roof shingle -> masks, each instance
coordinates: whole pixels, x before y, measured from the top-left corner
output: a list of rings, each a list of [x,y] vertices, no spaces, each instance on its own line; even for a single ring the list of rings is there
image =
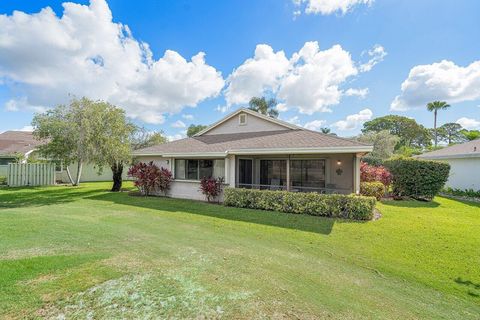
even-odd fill
[[[230,134],[205,135],[188,138],[150,147],[134,151],[135,155],[147,154],[192,153],[210,153],[227,152],[231,150],[266,149],[320,148],[337,147],[364,147],[369,145],[351,140],[308,130],[281,130],[277,131],[272,131],[254,132]]]

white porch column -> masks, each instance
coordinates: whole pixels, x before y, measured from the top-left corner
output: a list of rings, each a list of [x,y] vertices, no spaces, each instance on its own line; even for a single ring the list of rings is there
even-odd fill
[[[287,191],[290,191],[290,154],[287,159],[286,166],[286,173],[287,187]]]
[[[354,190],[356,194],[360,194],[360,158],[359,156],[355,154],[354,157]]]
[[[229,163],[228,168],[229,169],[227,173],[229,177],[228,182],[230,186],[231,187],[235,187],[236,183],[236,159],[235,155],[228,155],[226,159],[228,162]]]

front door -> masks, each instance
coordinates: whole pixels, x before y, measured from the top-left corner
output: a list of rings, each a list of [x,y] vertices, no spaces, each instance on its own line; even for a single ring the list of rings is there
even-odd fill
[[[252,177],[253,173],[253,160],[251,159],[239,159],[238,166],[238,186],[240,187],[247,188],[251,188],[252,186],[253,181]]]

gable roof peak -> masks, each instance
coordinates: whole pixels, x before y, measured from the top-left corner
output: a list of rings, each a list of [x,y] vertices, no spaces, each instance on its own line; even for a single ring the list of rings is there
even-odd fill
[[[244,107],[238,109],[227,115],[223,118],[207,127],[207,128],[201,131],[194,135],[194,137],[201,136],[204,134],[217,127],[228,120],[241,113],[245,113],[276,124],[284,127],[291,130],[305,130],[304,128],[287,122],[279,119],[264,115],[260,113]]]

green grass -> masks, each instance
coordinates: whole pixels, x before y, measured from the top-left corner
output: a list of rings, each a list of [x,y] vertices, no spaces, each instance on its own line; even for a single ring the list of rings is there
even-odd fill
[[[378,221],[360,222],[232,208],[192,201],[163,198],[131,197],[126,193],[107,193],[108,183],[89,183],[77,188],[67,187],[0,189],[0,318],[47,318],[61,316],[68,318],[221,318],[242,318],[415,319],[420,318],[443,319],[479,319],[480,310],[480,205],[438,197],[431,203],[409,201],[380,203],[378,207],[384,216]]]

